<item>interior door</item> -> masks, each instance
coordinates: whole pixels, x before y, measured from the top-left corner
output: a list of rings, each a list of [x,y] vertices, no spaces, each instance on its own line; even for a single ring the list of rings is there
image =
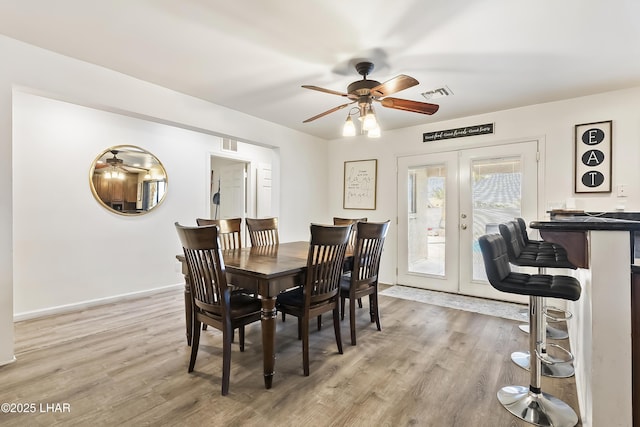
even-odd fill
[[[220,214],[219,218],[223,219],[232,218],[244,218],[246,210],[246,163],[242,162],[226,164],[220,168]]]
[[[256,186],[257,190],[256,195],[256,214],[258,218],[264,218],[273,216],[272,209],[272,169],[271,164],[265,163],[260,163],[258,166],[256,176],[257,185]]]
[[[482,259],[477,240],[483,234],[498,232],[497,224],[519,217],[536,218],[537,206],[537,141],[398,158],[398,283],[433,290],[521,302],[526,302],[526,298],[496,291],[487,283]]]

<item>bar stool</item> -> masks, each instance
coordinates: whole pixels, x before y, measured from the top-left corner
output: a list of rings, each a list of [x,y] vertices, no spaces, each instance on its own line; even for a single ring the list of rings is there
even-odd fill
[[[547,268],[576,268],[568,260],[566,250],[559,245],[542,241],[531,241],[521,233],[521,228],[518,222],[512,221],[499,225],[500,233],[505,241],[509,262],[515,266],[538,267],[538,274],[545,274]],[[546,319],[557,321],[570,319],[570,315],[562,317],[553,317],[548,314],[548,307],[544,306],[544,299],[541,308],[542,314],[540,318],[541,324],[537,326],[543,331],[540,352],[545,362],[542,366],[542,375],[547,377],[560,378],[566,378],[574,375],[575,370],[572,364],[573,356],[569,351],[557,344],[547,344],[546,338],[559,339],[568,339],[568,332],[547,325]],[[524,369],[530,369],[530,353],[525,350],[512,353],[511,358],[516,364]],[[562,352],[566,355],[565,359],[553,357],[547,352],[547,346],[552,347]],[[520,327],[524,331],[529,333],[530,326],[525,324],[526,328]],[[565,311],[557,308],[553,310]]]
[[[528,236],[526,223],[523,218],[516,218],[517,225],[516,230],[518,239],[523,247],[534,248],[538,248],[545,250],[549,246],[556,251],[560,266],[548,266],[551,268],[561,268],[576,269],[576,266],[569,261],[567,253],[564,247],[556,244],[540,240],[531,240]],[[560,340],[567,339],[568,335],[567,331],[559,329],[549,325],[549,321],[554,322],[566,321],[572,317],[571,313],[558,308],[545,306],[545,317],[548,321],[546,325],[546,337],[551,339]],[[547,314],[550,309],[565,313],[565,317],[555,317]],[[528,324],[520,326],[520,329],[529,334]],[[540,267],[538,272],[541,272]]]
[[[530,386],[505,386],[497,392],[498,399],[505,409],[524,421],[540,426],[568,427],[577,425],[578,417],[575,411],[565,402],[541,390],[541,356],[538,351],[542,333],[539,327],[542,316],[542,298],[547,297],[559,298],[574,301],[580,298],[581,286],[574,277],[560,275],[530,274],[511,272],[505,239],[498,234],[480,236],[479,243],[488,279],[491,285],[499,291],[529,296],[529,324],[530,328],[529,341],[530,355],[536,355],[530,368]]]

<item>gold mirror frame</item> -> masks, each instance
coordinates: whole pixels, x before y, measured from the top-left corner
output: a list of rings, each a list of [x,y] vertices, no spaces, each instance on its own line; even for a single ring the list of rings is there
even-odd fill
[[[131,145],[119,145],[108,148],[95,158],[91,166],[89,174],[89,182],[92,193],[96,200],[109,211],[122,215],[132,216],[146,214],[158,206],[164,201],[167,191],[167,171],[157,157],[149,152],[139,147]]]

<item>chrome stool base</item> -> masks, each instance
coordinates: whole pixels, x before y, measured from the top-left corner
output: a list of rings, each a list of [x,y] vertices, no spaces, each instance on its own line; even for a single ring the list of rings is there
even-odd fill
[[[575,426],[578,422],[578,417],[571,407],[561,400],[549,394],[543,392],[537,393],[532,392],[529,387],[521,386],[507,386],[499,390],[497,394],[498,399],[503,406],[507,410],[517,417],[529,423],[540,426],[557,427],[569,427]]]
[[[564,362],[563,360],[555,358],[547,354],[546,357],[555,364],[549,364],[541,363],[540,375],[551,378],[567,378],[571,377],[575,374],[575,370],[573,366],[570,362]],[[511,355],[511,359],[515,364],[528,371],[530,370],[530,354],[527,350],[523,352],[513,352]]]
[[[550,339],[559,340],[563,340],[568,338],[569,336],[568,332],[551,326],[550,327],[547,323],[546,328],[546,338]],[[528,324],[523,324],[519,326],[519,329],[528,334],[530,329]]]

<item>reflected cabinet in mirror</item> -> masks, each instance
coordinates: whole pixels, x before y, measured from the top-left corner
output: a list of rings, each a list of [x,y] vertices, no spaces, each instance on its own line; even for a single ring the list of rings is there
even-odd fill
[[[116,213],[124,215],[138,215],[146,213],[160,204],[164,199],[167,189],[167,178],[166,171],[160,161],[152,154],[145,150],[135,146],[122,145],[108,148],[95,159],[90,170],[90,184],[93,195],[104,207]]]

